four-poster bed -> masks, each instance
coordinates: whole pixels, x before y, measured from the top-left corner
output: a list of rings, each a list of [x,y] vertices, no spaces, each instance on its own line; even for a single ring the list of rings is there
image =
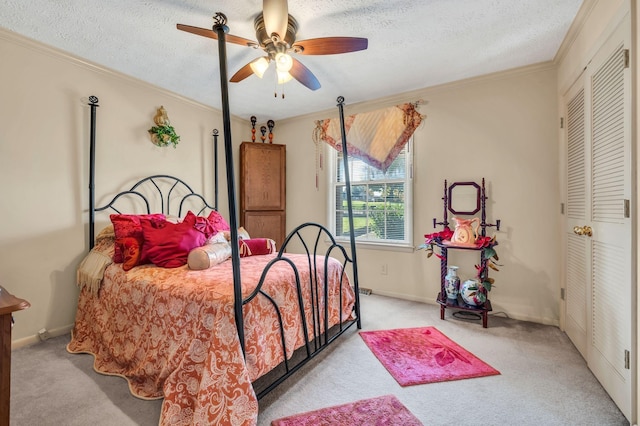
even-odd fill
[[[94,354],[96,372],[126,377],[132,394],[147,399],[164,398],[160,424],[256,424],[258,408],[257,401],[296,371],[355,324],[361,326],[355,240],[352,232],[350,252],[341,246],[323,225],[304,223],[291,231],[277,252],[244,257],[240,256],[233,163],[227,86],[224,18],[218,13],[214,29],[218,34],[229,213],[228,224],[217,212],[217,159],[215,177],[216,202],[212,205],[180,179],[167,175],[156,175],[143,178],[102,206],[95,206],[95,129],[97,98],[90,97],[91,129],[89,203],[89,254],[106,260],[98,282],[82,286],[69,352]],[[157,244],[167,256],[167,243],[179,229],[201,239],[188,248],[210,243],[214,237],[228,233],[231,258],[203,270],[190,269],[185,256],[187,249],[179,244],[180,262],[170,252],[169,267],[156,266],[153,256]],[[103,211],[112,211],[113,233],[108,227],[95,236],[95,214]],[[353,231],[353,219],[346,147],[344,143],[344,160],[349,226]],[[139,246],[130,251],[129,243],[135,246],[134,234],[122,238],[115,219],[125,221],[134,228]],[[128,214],[120,213],[120,202],[130,207],[138,203],[143,207]],[[136,249],[136,262],[147,253],[149,264],[130,262]],[[122,263],[110,262],[119,249]],[[339,97],[338,105],[342,121],[344,99]],[[214,130],[214,145],[218,135]]]

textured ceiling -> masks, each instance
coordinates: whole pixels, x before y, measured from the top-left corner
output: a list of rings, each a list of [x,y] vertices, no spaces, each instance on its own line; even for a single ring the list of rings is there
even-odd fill
[[[331,36],[367,37],[369,42],[368,50],[338,55],[296,57],[317,76],[322,86],[318,91],[311,91],[295,81],[276,87],[273,65],[262,80],[252,75],[242,82],[229,84],[230,113],[245,118],[255,114],[261,120],[286,118],[335,107],[337,95],[345,96],[347,104],[379,98],[466,78],[553,59],[583,0],[289,0],[289,12],[299,23],[298,40]],[[253,21],[262,8],[262,0],[3,0],[0,5],[0,26],[96,63],[167,89],[216,108],[221,108],[217,41],[176,30],[176,23],[211,28],[216,11],[226,14],[230,34],[255,40]],[[228,43],[227,50],[229,77],[247,63],[261,55],[263,51]],[[280,96],[284,88],[285,100]]]

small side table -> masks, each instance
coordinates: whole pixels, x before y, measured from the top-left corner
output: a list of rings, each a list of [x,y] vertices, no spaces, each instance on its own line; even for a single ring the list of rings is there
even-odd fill
[[[8,426],[10,418],[10,389],[11,367],[11,343],[12,321],[12,313],[30,307],[30,303],[23,299],[17,298],[7,291],[4,287],[0,286],[0,347],[2,351],[0,355],[0,426]]]

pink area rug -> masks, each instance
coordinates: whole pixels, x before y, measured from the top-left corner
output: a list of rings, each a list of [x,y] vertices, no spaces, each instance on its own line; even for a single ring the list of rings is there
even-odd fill
[[[434,327],[400,329],[373,331],[361,331],[360,335],[369,348],[401,386],[405,386],[487,376],[501,374],[496,370],[451,340]]]
[[[392,425],[413,426],[422,426],[423,424],[392,394],[375,398],[361,400],[347,404],[334,406],[291,416],[272,421],[271,426],[388,426]]]

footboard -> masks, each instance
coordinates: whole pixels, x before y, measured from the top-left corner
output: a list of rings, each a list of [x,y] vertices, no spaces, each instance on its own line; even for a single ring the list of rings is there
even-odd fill
[[[260,399],[299,369],[356,323],[360,329],[360,309],[357,277],[349,276],[353,266],[353,261],[344,247],[338,243],[328,229],[316,223],[304,223],[290,232],[275,258],[270,261],[265,268],[258,284],[252,293],[243,299],[243,306],[250,303],[256,298],[266,298],[278,317],[282,354],[294,354],[289,357],[285,355],[277,368],[254,383],[256,395]],[[281,312],[282,308],[263,285],[273,266],[285,263],[295,274],[298,311],[305,343],[301,346],[292,348],[286,337],[287,333]],[[289,253],[306,255],[306,271],[299,270],[295,263],[288,257]],[[353,308],[349,315],[345,315],[345,300],[353,295]],[[330,264],[340,262],[339,276],[330,273]],[[305,281],[299,277],[303,274],[311,278]]]

